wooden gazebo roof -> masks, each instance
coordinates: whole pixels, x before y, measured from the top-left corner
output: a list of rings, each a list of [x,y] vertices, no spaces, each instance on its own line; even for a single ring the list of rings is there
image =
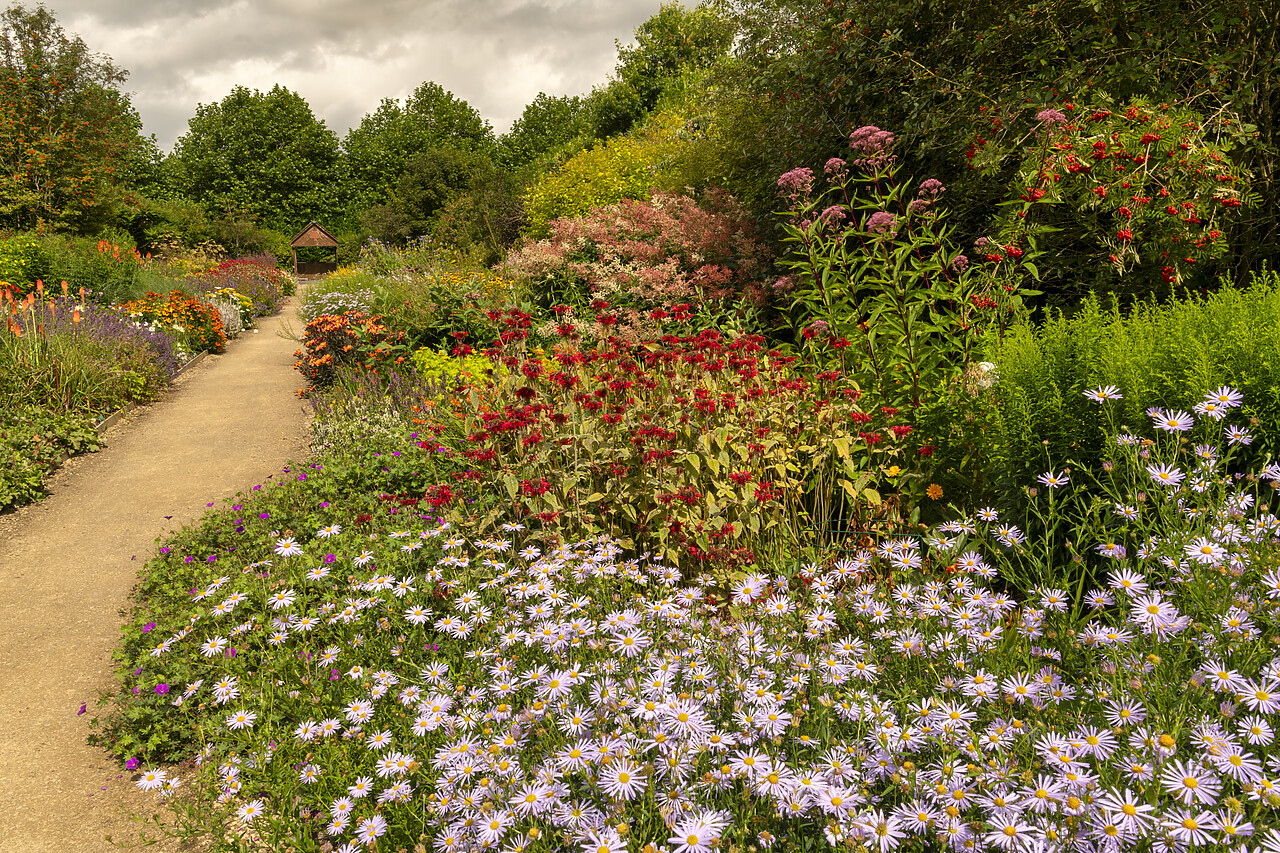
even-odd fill
[[[304,247],[319,247],[338,248],[338,241],[330,232],[315,221],[311,222],[291,240],[291,247],[295,248]]]

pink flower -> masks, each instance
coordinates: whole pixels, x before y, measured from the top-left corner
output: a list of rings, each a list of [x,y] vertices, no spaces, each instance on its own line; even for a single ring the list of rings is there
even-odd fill
[[[895,221],[895,217],[890,213],[883,211],[878,211],[869,217],[864,228],[868,233],[877,234],[887,234],[892,232]]]

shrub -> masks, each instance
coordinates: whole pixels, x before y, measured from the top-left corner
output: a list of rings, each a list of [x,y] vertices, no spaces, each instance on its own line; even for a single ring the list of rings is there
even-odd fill
[[[653,188],[679,190],[684,185],[672,186],[662,167],[671,164],[682,143],[678,133],[683,121],[672,112],[651,119],[642,129],[599,143],[594,147],[577,153],[557,169],[544,175],[526,191],[523,201],[526,222],[525,235],[534,239],[549,237],[552,220],[586,216],[591,209],[617,203],[625,199],[640,200],[647,198]]]
[[[1000,377],[992,392],[1000,407],[1000,452],[990,460],[1005,485],[1070,461],[1088,465],[1100,459],[1105,446],[1104,430],[1084,392],[1099,386],[1114,385],[1125,389],[1125,398],[1114,406],[1115,423],[1150,432],[1146,409],[1159,405],[1190,412],[1200,403],[1204,389],[1231,384],[1244,394],[1254,440],[1246,454],[1251,463],[1280,455],[1280,341],[1274,333],[1280,326],[1280,280],[1273,270],[1253,275],[1246,289],[1225,285],[1220,291],[1200,296],[1190,295],[1166,305],[1142,302],[1123,313],[1117,306],[1105,310],[1096,298],[1087,299],[1073,315],[1055,314],[1039,326],[1015,329],[995,352]]]
[[[146,289],[143,282],[144,260],[126,233],[99,239],[58,235],[50,235],[42,238],[50,256],[49,280],[55,282],[66,281],[72,292],[79,293],[82,288],[96,303],[109,304],[141,298]],[[171,288],[174,284],[166,279],[160,279]]]
[[[423,258],[415,251],[398,252],[380,247],[369,265],[372,269],[342,269],[309,289],[302,310],[304,318],[313,319],[323,314],[338,314],[355,311],[382,315],[384,323],[393,330],[405,333],[405,343],[412,349],[424,347],[449,349],[458,334],[478,345],[488,344],[496,334],[493,323],[486,317],[486,310],[504,304],[519,292],[519,284],[509,277],[486,270],[448,267],[431,256],[425,266],[419,265]],[[406,262],[404,266],[394,266],[396,257]]]
[[[164,295],[149,291],[140,299],[120,304],[115,307],[121,314],[137,321],[154,324],[167,331],[175,332],[188,350],[193,353],[206,351],[218,353],[223,351],[226,341],[220,314],[216,308],[179,290],[175,289]]]
[[[0,242],[0,282],[9,284],[22,295],[33,290],[37,281],[50,279],[51,261],[49,253],[44,244],[39,238],[31,234],[20,234]]]
[[[1063,112],[1049,107],[1041,112],[1032,144],[1018,143],[1022,161],[1014,181],[1022,203],[1008,206],[990,225],[1002,247],[1013,246],[1038,256],[1051,287],[1073,301],[1089,286],[1140,294],[1171,294],[1179,284],[1199,281],[1198,269],[1227,253],[1227,238],[1251,200],[1247,190],[1247,174],[1231,156],[1231,142],[1218,125],[1188,108],[1136,98],[1124,105],[1094,98],[1092,104],[1066,103]],[[972,162],[994,174],[1005,168],[1004,163],[1013,152],[993,144],[974,152]]]
[[[373,370],[403,363],[408,355],[404,332],[392,332],[383,323],[380,315],[371,316],[358,312],[348,312],[341,315],[322,315],[308,322],[304,330],[303,349],[295,352],[295,366],[312,386],[323,387],[333,382],[341,368],[354,366]]]
[[[528,243],[509,258],[507,270],[530,281],[552,301],[564,301],[584,308],[587,302],[606,302],[618,317],[613,333],[625,330],[633,334],[655,329],[648,312],[690,302],[764,307],[773,295],[763,284],[768,257],[747,219],[746,213],[732,196],[710,189],[700,199],[660,192],[643,201],[628,200],[592,209],[584,215],[551,221],[549,239]],[[598,326],[593,331],[598,338],[603,331]]]
[[[96,451],[101,447],[101,440],[93,427],[91,418],[82,413],[57,413],[41,406],[8,405],[0,409],[0,458],[4,464],[0,466],[0,512],[39,500],[44,493],[43,480],[64,456]]]

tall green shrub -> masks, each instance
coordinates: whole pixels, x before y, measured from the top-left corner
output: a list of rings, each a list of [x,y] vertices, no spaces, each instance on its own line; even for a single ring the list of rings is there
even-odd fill
[[[1145,435],[1152,431],[1147,409],[1157,407],[1191,412],[1207,391],[1226,384],[1242,392],[1253,437],[1244,462],[1257,462],[1280,453],[1280,307],[1280,274],[1263,268],[1244,289],[1229,285],[1209,295],[1192,295],[1168,304],[1140,303],[1125,312],[1090,298],[1072,315],[1057,313],[1037,328],[1021,327],[1006,337],[995,353],[1000,377],[991,392],[999,408],[998,435],[993,437],[992,467],[1007,486],[1027,482],[1028,477],[1071,461],[1090,465],[1102,456],[1105,430],[1096,406],[1084,397],[1086,390],[1112,384],[1124,395],[1112,407],[1117,423]]]

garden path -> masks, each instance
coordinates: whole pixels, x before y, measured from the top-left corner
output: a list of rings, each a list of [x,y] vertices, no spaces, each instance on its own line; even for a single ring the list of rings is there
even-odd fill
[[[182,375],[159,402],[133,412],[107,431],[108,447],[98,453],[70,460],[51,480],[51,497],[0,519],[0,853],[38,853],[42,851],[97,853],[137,844],[143,823],[158,814],[155,796],[136,790],[130,773],[122,773],[104,750],[86,744],[97,695],[113,686],[112,651],[119,636],[121,615],[138,570],[154,549],[156,537],[198,518],[209,504],[266,481],[290,458],[301,458],[306,450],[308,410],[295,393],[302,380],[292,367],[295,342],[276,333],[298,327],[295,296],[278,316],[260,320],[259,331],[230,342],[224,355],[210,356]],[[151,849],[178,850],[170,839]],[[90,713],[76,715],[85,701]]]

